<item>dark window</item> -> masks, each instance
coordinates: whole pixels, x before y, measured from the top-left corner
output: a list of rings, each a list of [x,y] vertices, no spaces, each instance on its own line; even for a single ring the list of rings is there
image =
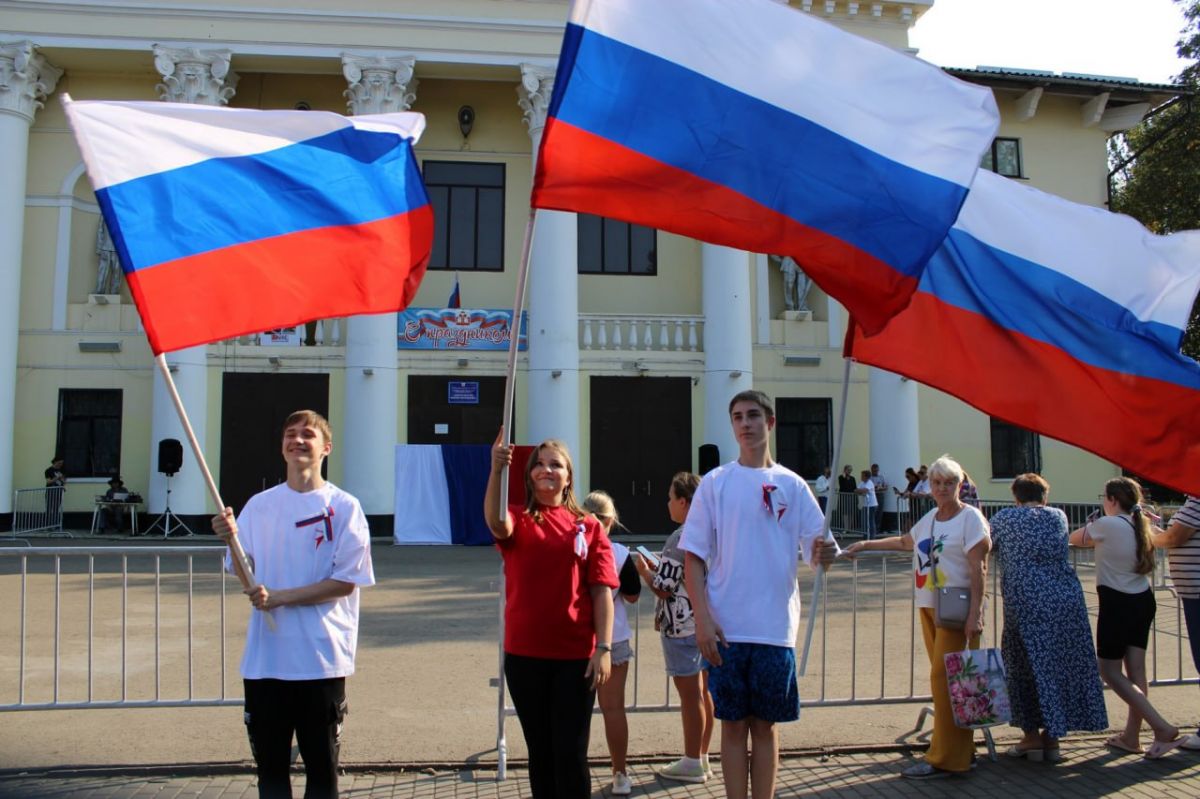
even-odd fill
[[[657,275],[656,229],[587,214],[578,214],[578,272],[585,274],[618,274]]]
[[[777,398],[776,403],[776,447],[780,463],[807,479],[814,479],[822,473],[825,467],[830,465],[832,454],[831,423],[832,405],[831,399]]]
[[[56,450],[64,459],[64,471],[67,477],[101,477],[119,474],[120,465],[122,401],[122,391],[118,389],[59,389],[58,435]]]
[[[1040,472],[1042,467],[1039,435],[994,418],[991,418],[991,454],[993,478],[1012,478],[1027,472]]]
[[[997,138],[993,140],[990,150],[984,156],[981,163],[982,168],[1007,177],[1024,178],[1021,157],[1020,140],[1015,138]]]
[[[427,161],[424,165],[424,179],[435,217],[434,242],[429,269],[503,271],[505,164]]]

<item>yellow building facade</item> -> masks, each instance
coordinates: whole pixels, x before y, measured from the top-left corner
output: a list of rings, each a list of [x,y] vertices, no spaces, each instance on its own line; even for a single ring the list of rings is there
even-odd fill
[[[125,286],[99,286],[104,251],[98,209],[58,97],[193,102],[265,109],[309,108],[350,114],[412,109],[428,119],[417,153],[448,214],[438,225],[445,243],[412,305],[443,309],[457,280],[466,309],[510,309],[529,206],[532,162],[549,98],[568,3],[555,0],[349,0],[336,10],[316,0],[263,0],[241,7],[213,3],[2,0],[0,9],[0,297],[10,304],[0,323],[0,372],[10,387],[0,395],[0,512],[11,513],[12,489],[36,487],[56,450],[68,459],[67,513],[86,514],[114,471],[147,497],[150,514],[163,511],[168,483],[158,469],[159,441],[182,437]],[[535,239],[528,305],[528,348],[519,359],[515,427],[518,442],[562,437],[576,456],[577,488],[606,488],[637,532],[666,532],[665,489],[675,470],[700,468],[700,445],[716,444],[723,460],[735,453],[724,406],[735,391],[753,386],[775,397],[780,417],[774,448],[779,458],[808,477],[829,453],[840,404],[845,313],[814,286],[802,299],[806,310],[787,310],[777,260],[568,214],[541,214]],[[168,359],[223,494],[233,505],[279,477],[278,424],[284,411],[307,405],[327,411],[336,433],[328,476],[356,495],[379,525],[404,506],[395,489],[394,445],[408,443],[490,443],[501,414],[497,398],[506,360],[502,351],[397,348],[395,314],[367,319],[320,320],[273,343],[254,335],[173,354]],[[1120,469],[1071,446],[997,427],[988,417],[935,390],[857,365],[851,371],[843,461],[857,470],[877,461],[891,483],[902,482],[902,469],[950,451],[976,477],[985,498],[1007,499],[1011,471],[1021,465],[1040,466],[1059,500],[1085,500]],[[1106,140],[1173,96],[1171,89],[1127,80],[986,69],[951,70],[957,77],[993,87],[1003,119],[990,167],[1072,200],[1103,206],[1107,187]],[[903,50],[910,28],[934,3],[792,0],[791,7]],[[189,453],[171,484],[172,510],[197,523],[214,509]],[[447,383],[475,385],[476,408],[456,407],[445,399]]]

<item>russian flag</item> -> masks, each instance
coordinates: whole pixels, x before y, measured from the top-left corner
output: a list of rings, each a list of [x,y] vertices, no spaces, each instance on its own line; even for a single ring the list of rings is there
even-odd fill
[[[535,176],[532,206],[602,215],[750,251],[792,256],[825,291],[843,302],[863,325],[873,330],[906,304],[925,264],[952,226],[982,157],[996,133],[999,118],[991,90],[956,80],[932,65],[770,0],[575,0],[567,25]]]
[[[462,307],[459,280],[458,274],[456,274],[453,288],[447,302],[446,308],[451,309],[459,309]]]
[[[433,214],[411,149],[425,127],[423,115],[408,113],[348,118],[333,113],[312,111],[265,111],[155,102],[70,102],[64,104],[154,354],[264,330],[291,326],[322,318],[393,311],[406,307],[419,286],[432,245]]]
[[[902,374],[957,396],[985,413],[1086,449],[1148,479],[1193,495],[1200,491],[1200,365],[1178,352],[1200,282],[1200,231],[1156,237],[1131,218],[1044,193],[982,170],[948,239],[926,268],[911,305],[875,336],[853,331],[850,346],[854,359]]]

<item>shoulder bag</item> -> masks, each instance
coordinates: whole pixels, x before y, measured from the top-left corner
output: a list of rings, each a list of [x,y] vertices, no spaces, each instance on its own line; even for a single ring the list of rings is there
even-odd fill
[[[936,540],[935,536],[936,520],[931,518],[930,549],[931,567],[930,578],[934,585],[934,609],[935,625],[940,628],[958,630],[964,629],[970,606],[970,586],[936,586],[937,571]]]

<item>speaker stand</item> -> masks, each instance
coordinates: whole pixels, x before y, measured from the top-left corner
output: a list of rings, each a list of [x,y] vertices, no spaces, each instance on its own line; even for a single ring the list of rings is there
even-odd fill
[[[151,535],[157,527],[162,529],[164,539],[174,537],[194,537],[194,533],[170,508],[171,482],[173,475],[166,474],[166,505],[164,511],[146,531],[144,535]],[[173,535],[173,531],[184,530],[185,534]]]

